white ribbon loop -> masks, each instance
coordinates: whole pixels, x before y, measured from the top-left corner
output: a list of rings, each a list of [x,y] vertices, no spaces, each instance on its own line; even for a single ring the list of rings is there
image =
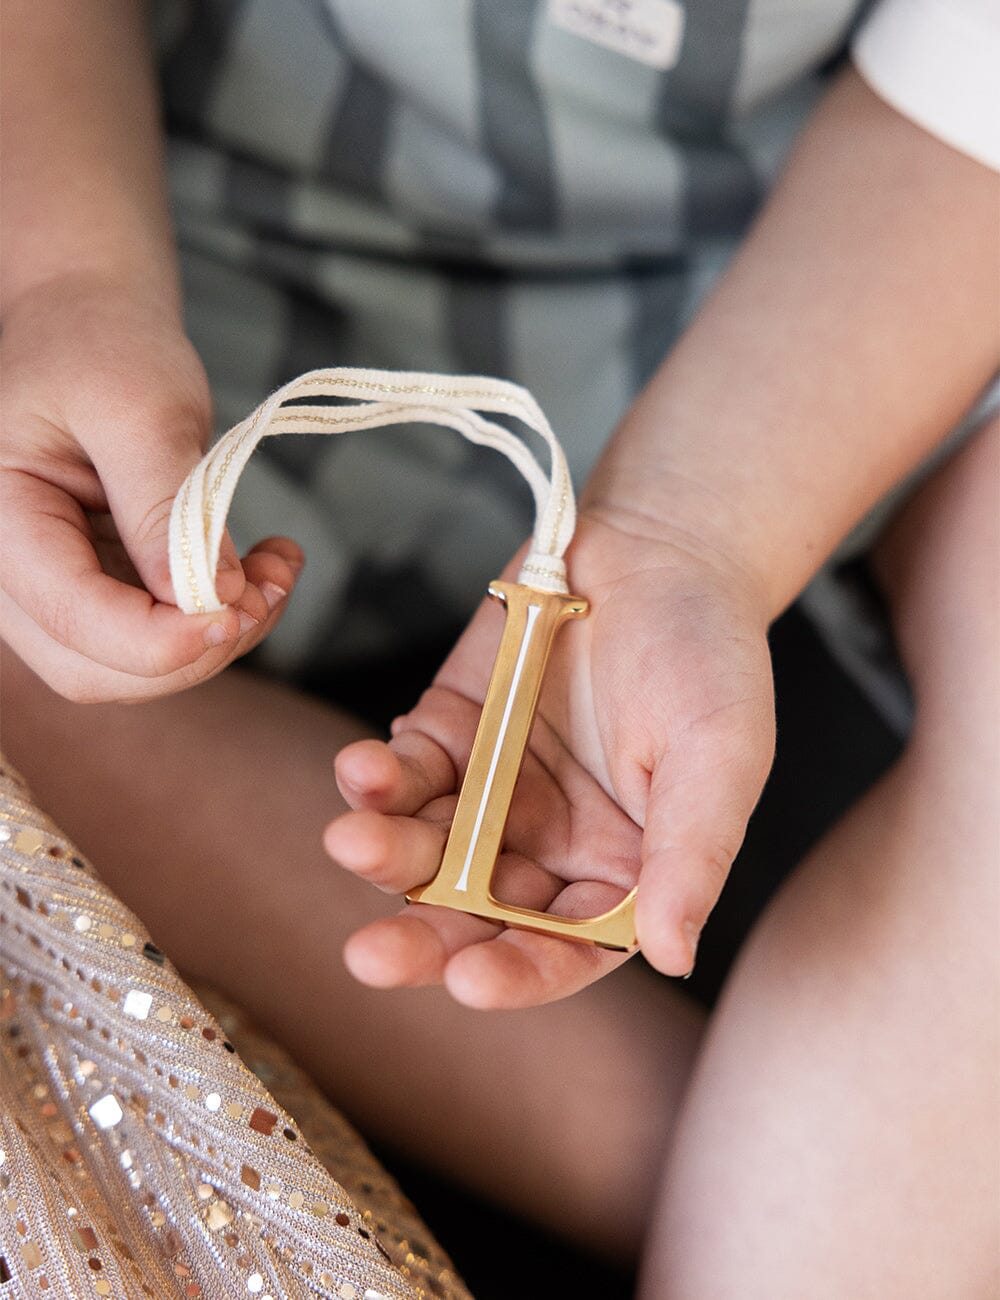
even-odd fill
[[[225,434],[188,475],[175,499],[170,522],[169,555],[172,581],[178,606],[187,614],[221,610],[213,582],[225,523],[238,479],[261,438],[284,433],[335,433],[409,423],[436,423],[456,430],[471,442],[496,449],[507,456],[527,480],[535,500],[536,518],[532,546],[518,580],[542,590],[567,593],[564,555],[575,529],[575,500],[565,457],[552,428],[530,393],[514,383],[475,376],[455,377],[433,374],[338,368],[308,372],[275,392],[250,415]],[[548,476],[522,437],[480,413],[511,415],[545,439],[550,451],[551,468]],[[335,405],[287,405],[293,398],[350,397],[354,402]]]

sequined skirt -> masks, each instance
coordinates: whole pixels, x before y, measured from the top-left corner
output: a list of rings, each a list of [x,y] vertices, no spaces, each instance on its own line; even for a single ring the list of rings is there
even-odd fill
[[[5,765],[0,776],[0,1295],[23,1297],[257,1297],[262,1300],[320,1296],[338,1300],[463,1300],[469,1294],[410,1203],[353,1130],[279,1047],[256,1031],[239,1009],[210,989],[187,986],[135,916],[105,886],[93,868],[34,803],[19,776]]]

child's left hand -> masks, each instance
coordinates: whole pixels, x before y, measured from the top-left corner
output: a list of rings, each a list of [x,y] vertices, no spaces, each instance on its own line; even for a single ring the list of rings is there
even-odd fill
[[[765,620],[739,567],[689,537],[645,539],[632,519],[582,514],[569,558],[572,590],[591,601],[590,616],[563,629],[556,638],[492,890],[505,901],[565,915],[592,916],[611,908],[638,880],[637,925],[641,949],[664,974],[683,975],[693,964],[698,935],[723,885],[772,760],[774,730],[772,689]],[[438,866],[487,687],[504,614],[492,601],[484,603],[415,710],[395,722],[391,742],[361,741],[344,749],[335,763],[339,787],[352,809],[327,826],[324,845],[334,860],[389,892],[402,893],[432,878]],[[443,982],[458,1001],[481,1008],[525,1007],[571,994],[622,963],[622,954],[488,922],[450,909],[415,904],[352,935],[344,955],[359,980],[380,988]]]

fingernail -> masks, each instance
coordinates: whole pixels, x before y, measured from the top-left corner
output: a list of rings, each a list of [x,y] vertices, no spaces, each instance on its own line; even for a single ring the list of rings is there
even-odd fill
[[[209,624],[204,633],[204,639],[206,644],[211,647],[215,647],[223,644],[231,639],[231,633],[225,624],[219,621],[216,621]]]
[[[243,610],[239,610],[239,635],[242,636],[251,629],[259,625],[259,621],[247,612]]]
[[[682,932],[687,942],[691,949],[691,969],[685,978],[689,978],[691,972],[694,968],[701,931],[699,926],[694,921],[685,921],[682,926]]]
[[[287,591],[271,581],[265,581],[260,588],[261,593],[264,597],[269,610],[273,610],[279,602],[287,596]]]

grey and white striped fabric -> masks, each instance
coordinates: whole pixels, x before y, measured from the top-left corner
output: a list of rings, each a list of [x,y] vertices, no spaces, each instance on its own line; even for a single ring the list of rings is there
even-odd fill
[[[278,384],[311,367],[344,365],[491,374],[522,383],[534,393],[562,440],[578,484],[639,387],[666,352],[740,235],[817,89],[817,69],[843,45],[859,4],[849,0],[688,0],[676,66],[663,72],[563,29],[538,0],[202,0],[160,5],[158,22],[174,207],[184,263],[190,331],[210,373],[221,428],[234,423]],[[285,530],[305,544],[310,561],[295,601],[267,651],[275,667],[290,671],[404,649],[438,626],[461,619],[530,528],[530,502],[522,484],[501,460],[437,429],[279,440],[252,462],[231,517],[239,540]]]

